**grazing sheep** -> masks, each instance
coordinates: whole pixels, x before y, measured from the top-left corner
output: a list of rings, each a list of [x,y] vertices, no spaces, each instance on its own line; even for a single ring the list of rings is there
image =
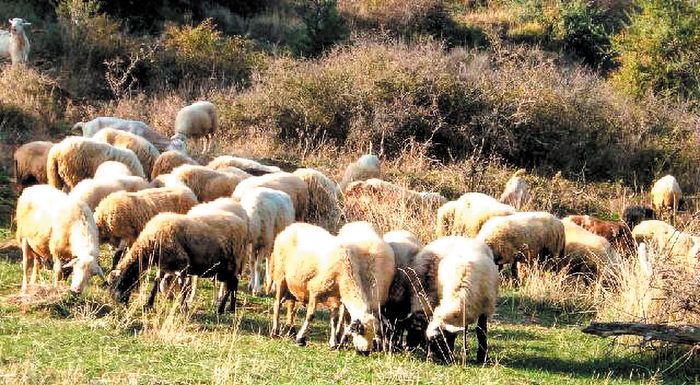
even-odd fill
[[[111,287],[110,292],[114,299],[127,304],[131,293],[138,284],[144,268],[154,264],[158,265],[158,272],[147,305],[152,306],[159,287],[159,280],[166,274],[183,276],[192,275],[204,278],[214,277],[224,283],[223,294],[219,299],[218,314],[223,313],[227,302],[230,297],[230,311],[235,312],[235,294],[238,283],[238,265],[243,256],[247,231],[245,220],[229,212],[221,210],[214,210],[194,215],[187,215],[172,213],[160,213],[150,220],[124,257],[110,274]],[[185,285],[182,298],[184,306],[189,286]]]
[[[100,236],[100,242],[108,242],[117,249],[113,258],[113,267],[120,258],[125,249],[131,245],[149,220],[159,213],[166,212],[185,213],[198,203],[195,195],[187,187],[166,187],[164,188],[151,188],[135,192],[120,191],[111,194],[102,200],[96,208],[94,213],[94,217]]]
[[[0,30],[0,58],[10,58],[13,65],[27,62],[30,49],[30,45],[29,40],[26,34],[26,28],[32,24],[20,18],[14,18],[9,20],[10,26],[10,32]]]
[[[500,266],[510,263],[513,277],[517,282],[517,262],[523,260],[529,263],[536,261],[543,262],[551,258],[557,264],[563,259],[565,248],[565,231],[564,226],[559,219],[546,212],[523,212],[504,216],[491,218],[482,226],[476,238],[484,242],[492,249],[495,263]]]
[[[410,314],[411,300],[414,289],[411,282],[412,273],[411,269],[414,263],[415,257],[423,247],[422,243],[418,239],[413,233],[403,230],[389,232],[383,235],[383,240],[390,246],[394,252],[396,267],[396,272],[390,287],[387,301],[382,309],[383,319],[387,329],[385,334],[388,338],[391,350],[396,350],[400,347],[404,331],[406,330],[407,324]]]
[[[15,151],[13,156],[14,160],[14,166],[15,180],[18,187],[18,192],[29,186],[36,184],[45,184],[48,182],[46,169],[48,153],[54,143],[43,141],[36,141],[22,145]]]
[[[657,181],[652,188],[650,195],[651,195],[652,207],[656,212],[661,212],[664,210],[671,209],[674,216],[681,203],[682,192],[676,178],[670,175],[666,175]]]
[[[572,272],[598,275],[609,274],[613,272],[616,266],[619,266],[620,258],[606,238],[598,235],[582,227],[572,217],[568,217],[561,220],[565,231],[565,260],[570,266]]]
[[[134,192],[149,188],[149,183],[141,177],[131,176],[118,176],[111,178],[105,178],[85,179],[79,182],[70,192],[69,196],[88,205],[91,210],[94,210],[102,200],[112,193],[119,191],[123,191]]]
[[[591,232],[606,239],[619,251],[630,252],[634,250],[635,245],[630,228],[624,222],[614,221],[605,221],[595,217],[587,215],[572,215],[565,218]]]
[[[508,181],[499,200],[501,202],[512,206],[519,210],[530,201],[530,187],[523,177],[526,173],[526,169],[518,169]]]
[[[96,133],[92,139],[110,144],[117,148],[128,149],[134,152],[142,165],[145,175],[150,176],[152,172],[153,165],[160,154],[155,146],[142,137],[126,131],[122,131],[110,128],[104,128]]]
[[[241,179],[246,179],[252,177],[252,175],[242,170],[235,167],[223,167],[225,168],[220,168],[215,170],[217,171],[230,174],[237,177]]]
[[[41,264],[52,260],[54,273],[53,282],[55,288],[62,277],[65,269],[72,267],[73,275],[70,290],[76,293],[82,293],[93,273],[105,277],[98,263],[99,254],[98,233],[92,214],[87,206],[71,198],[63,192],[48,185],[36,185],[25,189],[17,202],[16,218],[17,222],[16,239],[22,250],[23,262],[23,275],[21,292],[26,294],[28,282],[27,275],[32,264],[31,284],[35,282]]]
[[[201,202],[206,202],[214,200],[220,197],[230,196],[234,191],[241,180],[242,179],[229,173],[221,172],[210,169],[204,166],[192,165],[181,165],[176,168],[170,173],[170,177],[164,179],[166,186],[184,185],[190,188]]]
[[[130,169],[127,166],[120,162],[114,161],[106,161],[98,166],[93,177],[95,179],[106,179],[118,177],[122,177],[133,176]]]
[[[485,194],[472,192],[463,194],[456,202],[457,202],[454,214],[454,222],[451,234],[460,235],[468,237],[476,237],[484,223],[493,217],[506,216],[516,213],[515,207],[501,203],[495,199]]]
[[[142,121],[129,120],[113,117],[99,117],[87,122],[79,122],[74,125],[72,129],[74,134],[90,138],[94,136],[97,132],[104,128],[111,128],[132,133],[144,138],[152,144],[161,152],[168,151],[174,144],[165,136]]]
[[[207,153],[210,149],[212,140],[218,124],[216,108],[211,102],[205,101],[198,101],[181,109],[176,115],[175,124],[175,134],[171,139],[203,138],[204,143],[202,152]]]
[[[151,180],[155,180],[160,175],[169,173],[174,169],[184,164],[195,165],[199,165],[198,163],[186,154],[178,151],[171,151],[162,152],[155,161],[153,165],[151,174],[150,175]]]
[[[296,220],[302,221],[306,218],[307,210],[309,203],[309,190],[307,185],[302,179],[295,175],[284,172],[279,172],[245,179],[240,182],[233,193],[234,197],[242,198],[247,192],[257,187],[267,187],[287,193],[291,199],[294,206]]]
[[[453,235],[454,224],[456,212],[460,204],[456,201],[449,201],[441,206],[437,211],[436,228],[436,235],[438,238],[444,236]]]
[[[422,339],[424,329],[428,344],[428,356],[439,361],[452,361],[455,337],[459,331],[466,331],[468,325],[476,321],[476,333],[478,344],[476,361],[482,364],[486,362],[488,349],[487,340],[487,321],[494,314],[499,286],[499,274],[490,248],[481,241],[458,236],[448,236],[437,239],[426,246],[414,259],[413,269],[416,279],[415,286],[419,290],[412,296],[411,305],[413,325],[407,337],[410,346],[416,346]]]
[[[117,148],[105,143],[81,137],[68,137],[50,149],[47,159],[47,176],[49,184],[59,189],[67,188],[71,189],[81,180],[92,177],[100,164],[106,161],[118,161],[125,164],[130,170],[133,175],[145,178],[142,166],[134,153],[130,150]]]
[[[356,200],[366,206],[370,206],[378,201],[387,201],[394,202],[398,200],[405,201],[408,205],[416,207],[422,207],[430,209],[436,209],[447,202],[447,199],[438,193],[430,192],[420,192],[404,188],[389,182],[373,178],[363,181],[358,181],[348,184],[345,190],[345,196],[347,200]]]
[[[637,243],[646,243],[647,247],[652,246],[656,248],[658,255],[667,255],[678,262],[691,266],[695,266],[698,261],[698,254],[700,246],[700,238],[678,230],[671,225],[665,222],[657,220],[648,220],[640,223],[632,230],[633,237]]]
[[[348,185],[353,182],[366,180],[372,178],[380,178],[380,162],[377,156],[370,154],[364,154],[357,161],[352,163],[347,166],[340,184],[341,189],[345,190]]]
[[[259,187],[248,190],[240,197],[240,204],[246,212],[249,222],[249,239],[251,247],[249,258],[249,263],[251,271],[251,277],[248,288],[255,295],[262,291],[263,281],[262,270],[264,262],[270,258],[275,238],[282,230],[294,222],[294,208],[290,196],[281,191],[263,187]]]
[[[309,328],[318,304],[324,304],[331,312],[331,334],[329,342],[330,347],[336,347],[338,343],[335,329],[339,322],[339,309],[342,304],[349,314],[351,320],[349,329],[356,351],[363,354],[369,354],[378,321],[372,313],[368,283],[365,279],[369,277],[361,270],[366,264],[366,258],[356,255],[353,249],[343,246],[338,239],[321,227],[304,223],[294,223],[281,232],[275,240],[272,256],[269,261],[266,288],[268,294],[275,290],[271,336],[277,336],[279,332],[279,320],[281,302],[287,299],[287,318],[286,325],[290,334],[294,334],[294,315],[297,302],[307,303],[307,311],[304,323],[296,335],[297,345],[305,345]]]
[[[653,209],[647,206],[642,206],[634,205],[626,207],[624,211],[622,216],[624,221],[630,229],[633,228],[642,221],[646,220],[657,219]]]
[[[265,165],[250,159],[227,155],[223,155],[216,158],[209,163],[207,167],[217,170],[222,168],[235,167],[246,172],[247,173],[254,176],[259,176],[270,173],[282,172],[282,171],[279,167]]]
[[[309,202],[306,218],[307,222],[319,225],[329,230],[335,230],[340,222],[340,216],[341,212],[339,198],[342,194],[337,184],[321,172],[310,168],[300,168],[293,172],[293,175],[297,176],[303,180],[307,185],[309,193]]]

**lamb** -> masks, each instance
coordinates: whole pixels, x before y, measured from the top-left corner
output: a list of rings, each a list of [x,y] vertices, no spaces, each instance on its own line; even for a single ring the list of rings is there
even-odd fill
[[[160,154],[155,146],[142,137],[126,131],[122,131],[111,128],[104,128],[94,135],[93,139],[110,144],[117,148],[128,149],[134,152],[142,165],[145,175],[150,176],[152,172],[153,165]]]
[[[175,121],[175,134],[171,139],[202,138],[204,142],[203,151],[205,153],[209,151],[211,146],[211,142],[218,125],[216,108],[211,102],[205,101],[199,101],[183,108],[177,113]]]
[[[666,175],[657,181],[652,188],[651,192],[650,192],[653,210],[660,212],[667,209],[671,209],[674,216],[681,203],[682,193],[679,185],[675,178],[671,175]]]
[[[245,179],[240,182],[233,193],[234,197],[242,198],[248,191],[258,187],[266,187],[285,192],[290,196],[295,210],[295,219],[302,222],[306,216],[309,203],[309,190],[307,185],[302,179],[295,175],[284,172],[279,172]]]
[[[30,50],[30,45],[29,40],[26,34],[26,28],[32,24],[20,18],[14,18],[9,20],[10,26],[10,32],[0,30],[0,58],[10,58],[13,66],[21,63],[27,63]]]
[[[224,283],[223,294],[219,299],[217,311],[221,315],[224,311],[230,297],[230,311],[235,313],[235,293],[238,283],[238,264],[243,257],[247,228],[245,221],[232,213],[221,210],[214,210],[197,215],[187,215],[172,213],[160,213],[150,220],[125,256],[110,274],[111,295],[123,304],[127,304],[132,291],[138,284],[143,268],[154,264],[158,265],[158,273],[146,306],[152,307],[159,287],[159,280],[166,274],[181,275],[194,275],[205,278],[213,277]],[[183,291],[183,305],[189,289],[186,285]]]
[[[581,226],[572,217],[567,217],[561,220],[564,226],[565,234],[565,253],[566,257],[565,261],[568,262],[572,272],[599,275],[612,273],[617,266],[619,266],[620,258],[606,238],[598,235]]]
[[[198,203],[195,195],[187,187],[167,187],[156,189],[152,188],[134,192],[119,191],[111,194],[102,200],[96,208],[94,213],[94,217],[100,236],[100,242],[108,242],[117,249],[113,258],[113,268],[127,247],[135,241],[148,221],[157,214],[163,212],[185,213]]]
[[[128,177],[133,176],[130,169],[127,166],[120,162],[112,161],[106,161],[99,165],[96,170],[93,178],[98,179],[107,179],[117,177]]]
[[[519,210],[530,201],[530,187],[523,177],[526,173],[526,169],[518,169],[507,182],[503,192],[499,199],[500,202],[510,205]]]
[[[113,192],[122,191],[134,192],[149,188],[148,182],[141,177],[131,176],[118,176],[111,178],[106,178],[84,179],[77,184],[69,194],[71,197],[88,205],[91,210],[95,209],[101,201]]]
[[[366,180],[372,178],[380,178],[380,162],[377,156],[370,154],[364,154],[357,161],[348,165],[340,184],[341,189],[345,190],[348,185],[353,182]]]
[[[517,261],[524,261],[531,263],[537,260],[542,263],[552,258],[555,266],[563,260],[565,249],[565,227],[559,219],[546,212],[523,212],[504,216],[490,218],[482,227],[475,239],[485,242],[492,249],[495,263],[500,266],[510,263],[512,275],[516,282],[518,278],[517,267]]]
[[[293,175],[297,176],[304,181],[307,185],[309,193],[309,202],[306,220],[310,223],[319,225],[330,230],[335,230],[340,222],[340,216],[341,212],[339,198],[342,194],[337,184],[321,172],[310,168],[300,168],[293,172]]]
[[[456,212],[460,204],[456,201],[449,201],[441,206],[437,211],[436,228],[436,235],[438,238],[444,236],[451,235],[455,235],[451,232],[453,232]]]
[[[104,128],[110,128],[131,133],[144,138],[153,145],[161,152],[168,151],[170,146],[174,144],[168,138],[142,121],[124,119],[113,117],[99,117],[87,122],[79,122],[74,125],[72,129],[74,134],[83,136],[91,139],[95,134]]]
[[[635,245],[630,228],[623,222],[609,221],[605,221],[595,217],[587,215],[572,215],[565,218],[580,226],[586,230],[604,238],[612,244],[616,250],[627,252],[633,251]]]
[[[459,236],[448,236],[437,239],[426,246],[414,259],[413,270],[416,278],[415,287],[420,288],[411,298],[411,310],[414,326],[409,330],[410,340],[407,336],[410,347],[422,340],[423,330],[429,344],[428,356],[439,361],[452,361],[455,337],[457,332],[466,330],[468,325],[476,321],[476,334],[478,342],[476,361],[481,364],[486,362],[488,349],[487,338],[487,321],[494,314],[499,286],[499,276],[492,251],[484,242]]]
[[[46,169],[48,153],[54,143],[43,141],[34,141],[21,146],[15,151],[13,156],[14,160],[14,169],[15,179],[19,194],[26,187],[36,184],[45,184],[48,182]]]
[[[64,273],[64,269],[72,268],[73,274],[70,290],[76,293],[82,293],[94,273],[104,278],[104,274],[98,263],[99,254],[98,245],[98,232],[90,210],[86,205],[71,198],[67,194],[48,185],[37,185],[26,188],[18,199],[16,214],[17,226],[16,239],[22,250],[23,262],[23,275],[21,292],[26,294],[28,287],[27,275],[32,264],[31,284],[35,283],[40,265],[51,260],[54,272],[53,287],[57,286]]]
[[[424,246],[412,232],[401,230],[385,233],[382,239],[392,248],[395,257],[396,271],[389,290],[388,298],[382,309],[382,320],[386,323],[387,335],[392,351],[399,348],[410,314],[410,306],[413,290],[411,278],[413,274],[412,269],[415,257]]]
[[[241,180],[242,179],[231,174],[212,170],[204,166],[190,165],[181,165],[176,168],[170,173],[169,177],[164,178],[165,186],[174,186],[179,185],[186,186],[192,190],[200,202],[206,202],[214,200],[220,197],[231,196]]]
[[[155,180],[160,175],[169,173],[174,169],[184,164],[195,165],[199,165],[198,163],[186,154],[178,151],[171,151],[162,152],[154,162],[150,176],[151,180]]]
[[[678,262],[694,266],[698,260],[698,253],[700,250],[700,238],[678,230],[671,225],[665,222],[657,220],[648,220],[640,223],[632,230],[633,237],[637,243],[646,243],[647,247],[654,246],[659,254],[666,254]]]
[[[236,157],[228,155],[224,155],[216,158],[209,163],[207,167],[217,170],[222,168],[233,167],[240,169],[253,176],[259,176],[270,173],[282,172],[282,171],[279,167],[265,165],[250,159],[240,157]]]
[[[362,354],[369,354],[378,322],[370,306],[370,288],[362,278],[368,276],[361,270],[366,261],[363,257],[357,256],[353,249],[343,246],[338,239],[320,227],[305,223],[294,223],[281,232],[275,240],[272,256],[269,261],[269,271],[266,282],[266,290],[268,294],[275,290],[271,335],[275,338],[279,333],[279,323],[280,307],[283,300],[287,299],[287,327],[290,334],[294,334],[294,315],[297,302],[307,303],[307,313],[303,324],[296,336],[296,343],[304,347],[317,304],[322,303],[331,310],[331,336],[328,344],[332,347],[337,347],[337,335],[333,332],[339,322],[339,309],[342,303],[349,313],[351,320],[349,329],[356,351]]]
[[[130,150],[117,148],[105,143],[80,137],[68,137],[50,149],[47,159],[47,176],[49,184],[59,189],[71,189],[81,180],[92,177],[99,165],[106,161],[112,160],[122,162],[129,168],[133,175],[145,178],[142,166],[134,153]]]
[[[262,291],[263,282],[262,271],[263,263],[270,258],[275,237],[289,225],[294,222],[294,209],[290,196],[284,192],[264,187],[259,187],[248,190],[240,197],[240,204],[246,212],[249,222],[249,239],[251,247],[251,252],[249,258],[249,263],[252,275],[248,287],[255,296]]]
[[[454,215],[453,226],[451,233],[468,237],[476,237],[484,223],[494,217],[511,215],[516,212],[515,208],[509,205],[504,204],[485,194],[472,192],[463,194],[457,201]]]
[[[430,192],[420,192],[404,188],[389,182],[374,178],[363,181],[358,181],[348,184],[345,190],[345,196],[348,200],[353,199],[357,200],[364,205],[372,205],[374,202],[387,200],[390,201],[401,200],[405,201],[408,205],[416,207],[422,207],[430,209],[436,209],[447,202],[447,199],[438,193]]]
[[[652,219],[657,219],[653,209],[651,207],[645,206],[632,205],[625,208],[622,216],[624,221],[630,229],[633,228],[642,221]]]

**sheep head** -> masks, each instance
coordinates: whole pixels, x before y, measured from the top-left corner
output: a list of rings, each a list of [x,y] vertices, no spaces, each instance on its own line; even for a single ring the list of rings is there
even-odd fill
[[[376,325],[377,321],[375,317],[370,314],[365,314],[363,320],[357,319],[352,320],[349,327],[349,332],[352,337],[353,343],[357,352],[363,355],[368,355],[372,349],[375,336]]]
[[[80,295],[89,282],[90,278],[94,275],[99,275],[104,281],[105,277],[104,272],[97,262],[97,258],[92,256],[85,258],[75,258],[63,266],[64,269],[73,267],[73,275],[70,287],[71,291]]]
[[[14,19],[9,19],[10,27],[10,32],[12,35],[24,33],[24,28],[31,25],[32,24],[27,22],[23,19],[19,18],[12,18]]]

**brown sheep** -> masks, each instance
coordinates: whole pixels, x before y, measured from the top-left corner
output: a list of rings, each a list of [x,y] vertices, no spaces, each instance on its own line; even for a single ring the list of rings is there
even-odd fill
[[[35,141],[20,146],[14,153],[14,167],[15,179],[19,194],[26,187],[36,184],[44,184],[48,183],[46,168],[48,155],[49,151],[54,144],[46,141]]]
[[[174,169],[184,164],[195,165],[199,165],[198,163],[186,154],[178,151],[171,151],[173,150],[161,153],[153,164],[152,171],[150,175],[151,180],[156,179],[159,175],[168,174]]]
[[[231,196],[242,178],[229,173],[221,172],[210,169],[204,166],[188,165],[182,165],[171,171],[169,178],[165,178],[165,187],[181,185],[190,188],[201,202],[206,202],[214,200],[221,197]]]
[[[624,222],[616,221],[605,221],[595,217],[587,215],[572,215],[565,218],[570,220],[574,223],[595,234],[604,238],[610,242],[616,250],[621,251],[632,252],[635,248],[635,243],[630,228]]]

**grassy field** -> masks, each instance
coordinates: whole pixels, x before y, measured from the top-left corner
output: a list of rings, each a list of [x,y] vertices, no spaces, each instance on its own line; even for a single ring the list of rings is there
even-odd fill
[[[320,314],[312,328],[311,341],[306,348],[297,347],[292,340],[267,338],[272,300],[239,294],[237,315],[218,317],[214,314],[211,299],[211,283],[200,284],[199,296],[189,314],[182,316],[176,303],[159,297],[155,311],[143,313],[138,303],[124,309],[111,301],[106,292],[95,281],[86,297],[75,299],[63,290],[36,292],[29,298],[18,295],[21,273],[17,253],[5,251],[0,256],[0,379],[6,383],[191,383],[453,383],[628,383],[649,382],[690,383],[699,381],[700,371],[680,355],[654,353],[647,350],[585,335],[578,330],[591,318],[588,312],[568,311],[542,300],[535,300],[512,288],[503,289],[494,321],[490,325],[490,362],[483,367],[474,364],[442,366],[427,362],[421,354],[374,354],[364,358],[351,351],[331,351],[326,347],[327,313]],[[9,238],[9,231],[3,228],[2,238]]]

